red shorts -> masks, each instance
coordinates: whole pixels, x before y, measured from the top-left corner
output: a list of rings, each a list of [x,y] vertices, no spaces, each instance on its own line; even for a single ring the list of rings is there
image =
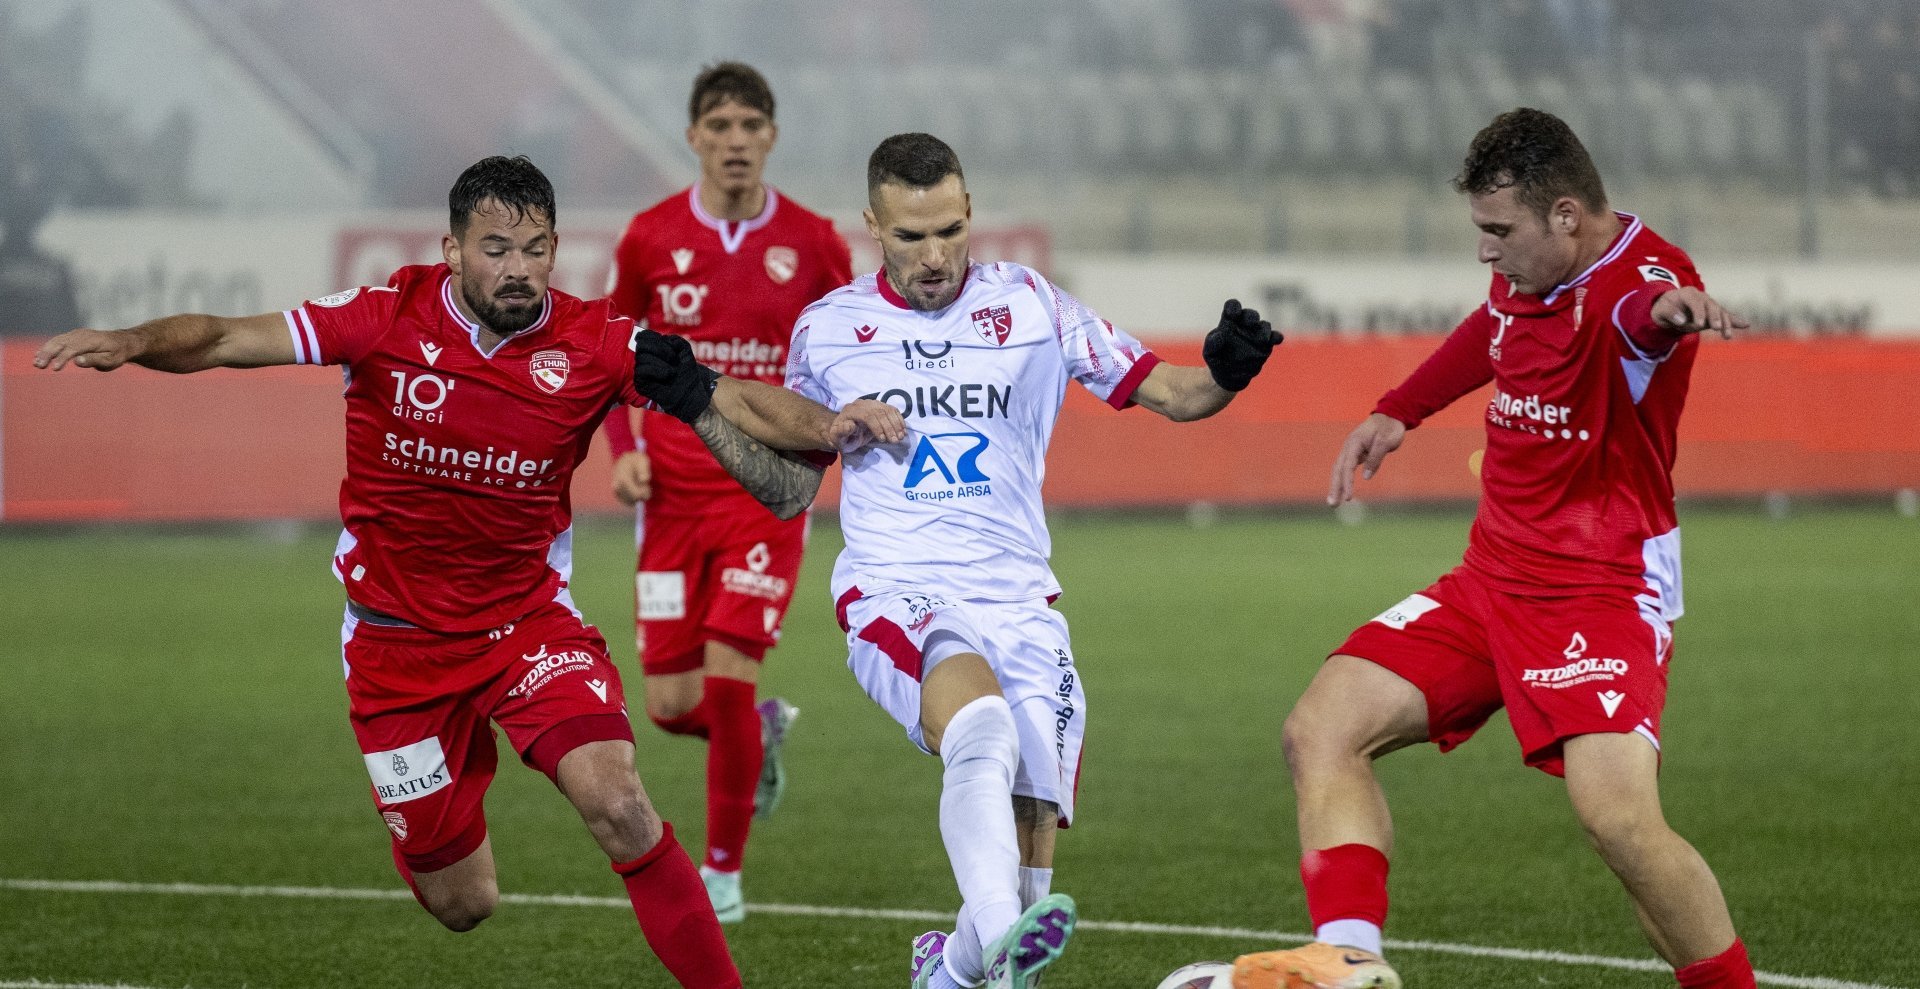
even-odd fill
[[[1335,652],[1369,660],[1409,680],[1426,696],[1430,738],[1445,752],[1465,741],[1496,711],[1505,706],[1526,763],[1554,775],[1563,775],[1562,745],[1566,739],[1592,733],[1639,733],[1658,749],[1672,639],[1669,624],[1628,595],[1601,593],[1555,599],[1505,593],[1463,566],[1354,631]]]
[[[809,517],[783,521],[755,505],[748,511],[687,515],[648,512],[643,505],[637,526],[636,643],[645,675],[685,673],[703,668],[705,643],[716,640],[758,661],[776,644],[800,568]]]
[[[599,633],[561,603],[552,603],[492,632],[446,635],[416,628],[383,626],[348,616],[343,631],[350,719],[371,779],[374,800],[408,865],[418,873],[445,868],[473,852],[487,835],[481,801],[495,771],[497,758],[490,719],[498,723],[524,762],[552,776],[561,757],[579,745],[602,740],[632,740],[620,679]]]

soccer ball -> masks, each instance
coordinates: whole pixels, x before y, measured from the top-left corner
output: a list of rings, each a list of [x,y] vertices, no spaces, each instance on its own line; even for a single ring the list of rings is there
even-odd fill
[[[1231,989],[1233,968],[1231,964],[1222,962],[1200,962],[1184,966],[1169,974],[1155,989]]]

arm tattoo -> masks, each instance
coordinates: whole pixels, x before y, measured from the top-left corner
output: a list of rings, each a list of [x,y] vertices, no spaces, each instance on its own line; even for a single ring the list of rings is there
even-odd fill
[[[772,449],[748,436],[710,405],[692,424],[692,428],[722,466],[754,497],[782,520],[795,517],[811,503],[820,485],[823,471],[802,459]]]

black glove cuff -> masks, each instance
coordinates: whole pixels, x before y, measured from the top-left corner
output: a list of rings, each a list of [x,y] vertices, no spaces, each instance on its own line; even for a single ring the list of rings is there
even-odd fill
[[[696,363],[654,397],[654,402],[663,411],[677,419],[690,424],[708,409],[721,374],[712,368]]]
[[[1238,392],[1247,388],[1260,369],[1260,365],[1248,367],[1224,368],[1210,361],[1206,364],[1210,374],[1217,385],[1228,392]]]

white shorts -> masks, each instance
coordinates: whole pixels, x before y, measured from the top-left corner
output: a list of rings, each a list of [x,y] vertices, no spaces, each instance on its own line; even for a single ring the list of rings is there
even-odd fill
[[[920,724],[921,681],[926,669],[953,655],[972,652],[984,656],[1001,684],[1018,730],[1020,755],[1012,793],[1056,804],[1063,824],[1071,821],[1084,733],[1086,700],[1071,651],[1066,620],[1042,601],[1011,603],[950,600],[902,591],[885,591],[862,597],[857,588],[842,597],[839,610],[848,633],[849,666],[864,691],[904,728],[913,744],[927,752]]]

